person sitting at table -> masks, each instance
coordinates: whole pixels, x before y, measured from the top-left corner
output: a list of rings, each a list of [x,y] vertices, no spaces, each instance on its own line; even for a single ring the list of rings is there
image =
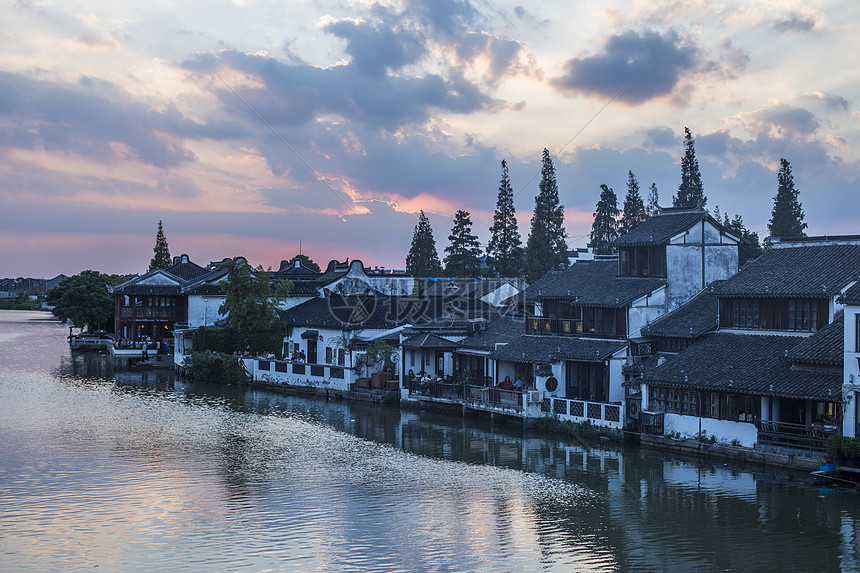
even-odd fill
[[[513,383],[511,381],[510,376],[506,376],[504,380],[500,383],[500,387],[505,389],[509,389],[513,387]]]
[[[513,385],[514,389],[518,390],[522,390],[524,388],[524,384],[520,377],[517,377],[517,378]]]

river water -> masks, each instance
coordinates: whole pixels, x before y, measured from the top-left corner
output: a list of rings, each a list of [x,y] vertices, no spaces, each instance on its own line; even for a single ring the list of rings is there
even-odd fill
[[[284,396],[240,387],[184,383],[169,372],[118,370],[105,355],[70,353],[65,337],[69,330],[45,313],[0,311],[0,572],[149,571],[429,571],[460,572],[577,571],[857,571],[860,567],[857,532],[860,510],[858,491],[814,486],[808,475],[775,469],[696,460],[636,448],[522,431],[514,425],[385,407]]]

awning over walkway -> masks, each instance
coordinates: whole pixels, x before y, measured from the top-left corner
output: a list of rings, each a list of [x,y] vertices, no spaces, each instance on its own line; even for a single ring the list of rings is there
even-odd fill
[[[433,334],[417,334],[402,342],[402,348],[430,350],[451,350],[459,348],[460,344]]]

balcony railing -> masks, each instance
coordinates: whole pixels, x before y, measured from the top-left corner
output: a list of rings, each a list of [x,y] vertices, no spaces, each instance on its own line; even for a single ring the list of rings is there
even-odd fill
[[[543,399],[541,407],[542,412],[567,418],[577,422],[583,422],[587,421],[600,425],[614,427],[622,427],[621,405],[617,404],[576,400],[548,396]]]
[[[560,335],[579,335],[583,334],[583,324],[581,320],[577,319],[572,319],[541,317],[536,317],[532,316],[527,318],[526,323],[526,334],[533,334]]]
[[[459,383],[437,382],[421,383],[414,380],[409,386],[410,394],[425,396],[433,398],[439,398],[462,401],[478,405],[521,409],[523,405],[523,391],[499,388],[490,386],[472,385]]]
[[[350,385],[354,380],[354,370],[339,365],[323,364],[309,364],[289,361],[266,359],[256,359],[252,361],[254,368],[252,373],[255,381],[294,386],[306,386],[344,390],[348,390]]]
[[[817,451],[826,451],[827,438],[838,431],[837,426],[807,426],[802,424],[768,421],[759,421],[757,425],[758,429],[758,442],[764,444]]]

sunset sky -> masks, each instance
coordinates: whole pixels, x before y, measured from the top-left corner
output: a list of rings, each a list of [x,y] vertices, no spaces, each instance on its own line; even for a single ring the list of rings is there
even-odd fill
[[[330,259],[360,258],[367,266],[403,267],[420,208],[428,214],[441,258],[457,208],[471,212],[478,238],[486,245],[498,191],[501,159],[508,161],[522,239],[526,241],[544,146],[553,152],[570,248],[585,247],[601,183],[613,187],[622,205],[629,169],[638,177],[644,198],[654,182],[667,206],[679,184],[684,126],[692,129],[709,208],[741,217],[764,238],[777,186],[776,170],[781,157],[790,160],[811,235],[860,234],[860,3],[851,1],[548,1],[520,4],[506,0],[346,1],[211,0],[206,2],[8,0],[0,8],[0,277],[49,277],[94,269],[109,273],[144,273],[153,253],[158,220],[162,220],[172,255],[184,253],[200,264],[238,255],[269,268],[301,250],[323,266]]]

